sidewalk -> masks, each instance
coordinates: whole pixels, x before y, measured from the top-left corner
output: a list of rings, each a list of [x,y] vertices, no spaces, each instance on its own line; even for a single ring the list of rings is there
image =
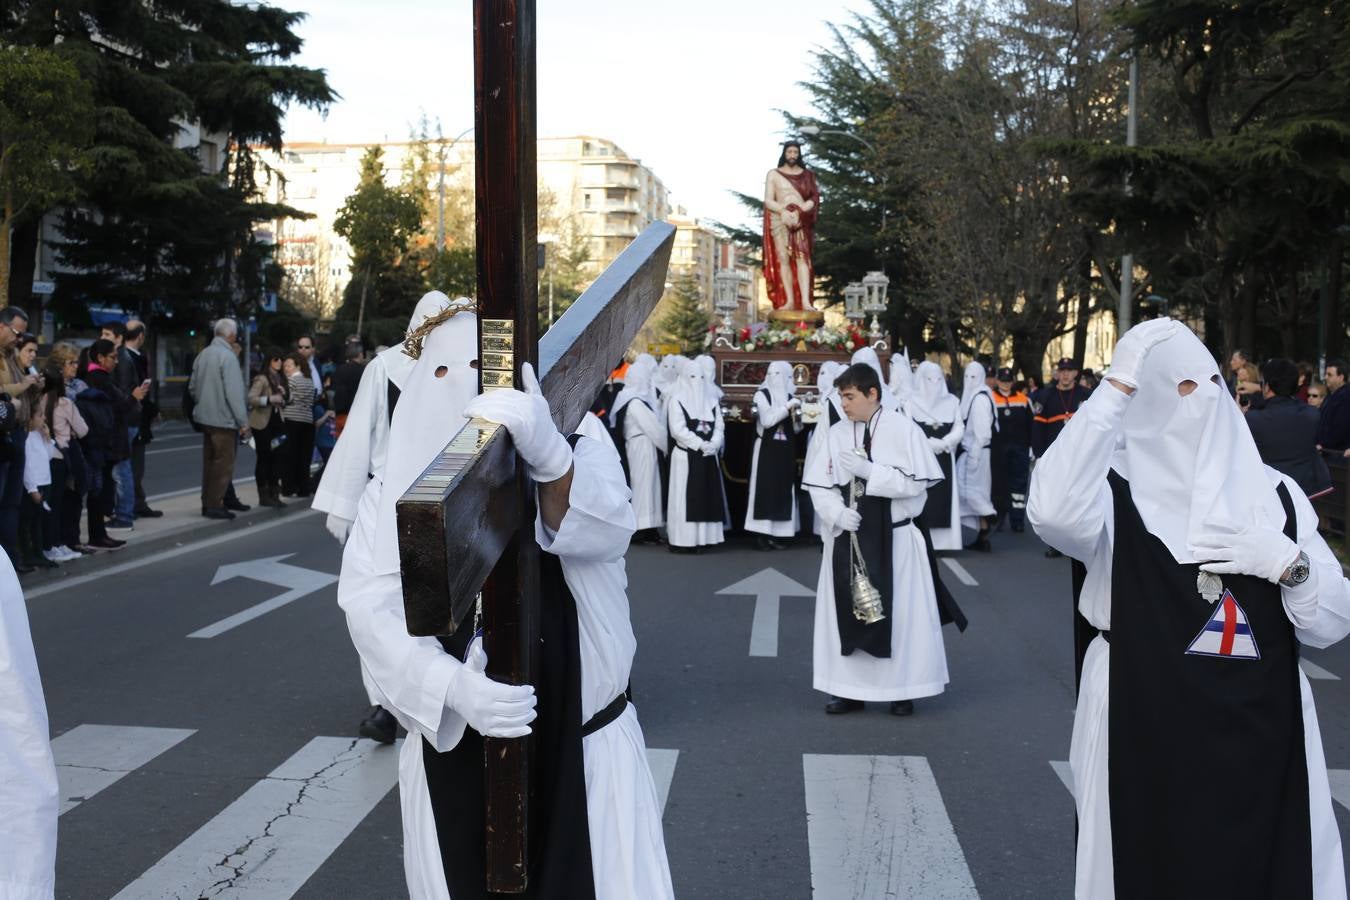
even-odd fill
[[[234,483],[241,502],[253,506],[249,511],[240,513],[231,521],[207,519],[202,516],[199,488],[147,498],[151,507],[164,512],[163,517],[136,519],[133,531],[112,531],[109,536],[128,542],[119,550],[103,551],[61,564],[57,569],[42,569],[19,578],[25,594],[40,588],[42,593],[50,593],[63,580],[83,577],[176,546],[236,531],[244,530],[310,511],[310,498],[284,500],[286,507],[281,509],[257,506],[257,491],[250,480],[239,479]]]

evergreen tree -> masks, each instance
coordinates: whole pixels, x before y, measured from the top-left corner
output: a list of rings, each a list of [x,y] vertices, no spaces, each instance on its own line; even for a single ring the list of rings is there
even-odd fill
[[[703,352],[711,319],[696,277],[692,275],[681,275],[676,278],[673,284],[667,312],[661,320],[662,340],[679,345],[681,354],[693,356]]]
[[[282,116],[291,103],[321,108],[336,99],[322,71],[288,64],[303,44],[293,30],[304,15],[259,4],[239,5],[225,0],[165,0],[151,4],[135,0],[9,0],[0,16],[0,42],[37,47],[52,47],[72,62],[91,86],[93,98],[91,163],[63,220],[62,260],[77,271],[58,278],[58,298],[69,314],[82,319],[84,303],[96,299],[148,313],[158,310],[191,322],[228,311],[247,315],[265,278],[267,250],[251,237],[255,224],[298,213],[284,206],[256,202],[254,145],[280,150]],[[223,136],[221,146],[184,140],[184,126]]]
[[[334,224],[335,231],[347,240],[351,248],[353,280],[348,286],[340,317],[349,320],[355,310],[356,334],[363,334],[368,297],[383,316],[388,317],[414,305],[424,282],[420,266],[405,255],[421,223],[421,209],[416,196],[407,189],[386,185],[382,148],[374,145],[363,156],[357,187],[343,205]]]

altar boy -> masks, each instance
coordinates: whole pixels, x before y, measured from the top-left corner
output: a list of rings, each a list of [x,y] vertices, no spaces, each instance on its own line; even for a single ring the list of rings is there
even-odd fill
[[[830,427],[826,440],[813,442],[802,477],[822,524],[824,550],[817,592],[814,640],[814,688],[830,695],[825,712],[835,714],[861,709],[866,701],[888,701],[893,715],[911,715],[914,699],[940,694],[949,680],[934,582],[922,534],[913,520],[923,510],[928,488],[942,480],[942,473],[922,431],[904,414],[883,406],[880,377],[868,364],[853,364],[835,380],[846,418]],[[866,623],[855,609],[854,586],[863,574],[880,594],[881,619]]]

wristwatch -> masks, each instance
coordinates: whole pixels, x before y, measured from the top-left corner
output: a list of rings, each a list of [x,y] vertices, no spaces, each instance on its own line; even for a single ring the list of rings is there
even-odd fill
[[[1279,581],[1282,586],[1291,588],[1302,584],[1307,581],[1310,573],[1310,560],[1305,552],[1300,551],[1299,555],[1295,561],[1288,569],[1288,575]]]

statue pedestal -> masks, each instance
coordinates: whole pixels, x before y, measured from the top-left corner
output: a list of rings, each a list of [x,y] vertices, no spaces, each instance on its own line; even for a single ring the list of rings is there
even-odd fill
[[[793,326],[803,323],[816,327],[823,325],[826,316],[822,310],[802,310],[786,309],[773,309],[768,315],[771,321],[778,322]]]

